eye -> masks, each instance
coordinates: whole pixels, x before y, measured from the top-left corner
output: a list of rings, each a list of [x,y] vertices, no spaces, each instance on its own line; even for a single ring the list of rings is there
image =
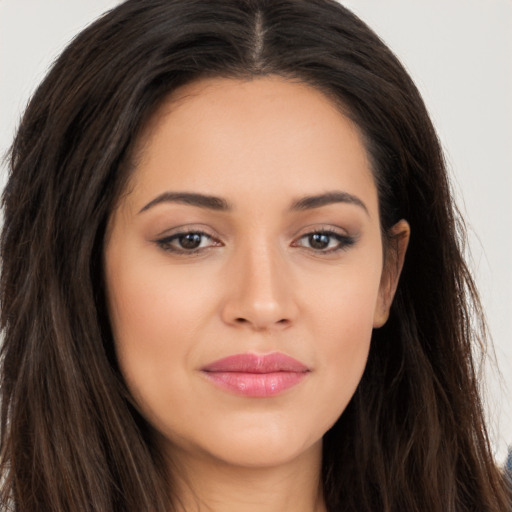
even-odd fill
[[[355,239],[353,237],[330,231],[320,231],[309,233],[299,238],[297,242],[294,243],[294,245],[306,248],[318,252],[329,253],[347,249],[355,243]]]
[[[189,253],[194,253],[207,248],[220,245],[218,241],[214,240],[211,236],[206,233],[199,231],[191,231],[187,232],[180,232],[160,239],[156,241],[157,245],[167,251],[184,254]]]

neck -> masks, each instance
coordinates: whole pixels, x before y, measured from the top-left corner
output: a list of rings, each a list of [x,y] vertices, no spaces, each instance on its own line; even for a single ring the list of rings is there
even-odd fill
[[[326,512],[321,485],[321,445],[319,444],[292,461],[286,462],[277,466],[265,467],[242,467],[229,464],[201,455],[192,457],[188,454],[185,461],[174,451],[172,465],[180,470],[171,471],[176,504],[178,512],[238,512],[242,510],[246,512],[290,512]]]

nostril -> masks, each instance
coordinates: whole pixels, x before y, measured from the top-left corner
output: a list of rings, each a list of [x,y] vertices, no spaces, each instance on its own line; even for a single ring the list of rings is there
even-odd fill
[[[248,321],[244,318],[240,317],[235,319],[236,323],[245,323]]]

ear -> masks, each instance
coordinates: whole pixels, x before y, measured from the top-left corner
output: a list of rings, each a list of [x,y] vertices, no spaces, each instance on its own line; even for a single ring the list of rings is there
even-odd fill
[[[391,228],[388,234],[387,246],[385,249],[383,269],[380,282],[378,298],[375,309],[373,327],[378,328],[384,325],[389,317],[389,313],[394,296],[397,288],[400,275],[403,265],[410,236],[410,227],[407,221],[402,219]]]

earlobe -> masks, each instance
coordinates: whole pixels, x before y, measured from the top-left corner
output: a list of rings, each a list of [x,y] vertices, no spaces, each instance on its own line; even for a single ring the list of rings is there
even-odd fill
[[[406,252],[410,237],[410,227],[407,221],[402,219],[391,228],[388,235],[388,246],[387,246],[379,290],[379,293],[374,315],[373,327],[376,328],[382,327],[388,319],[391,306],[398,284],[400,275],[403,267]]]

